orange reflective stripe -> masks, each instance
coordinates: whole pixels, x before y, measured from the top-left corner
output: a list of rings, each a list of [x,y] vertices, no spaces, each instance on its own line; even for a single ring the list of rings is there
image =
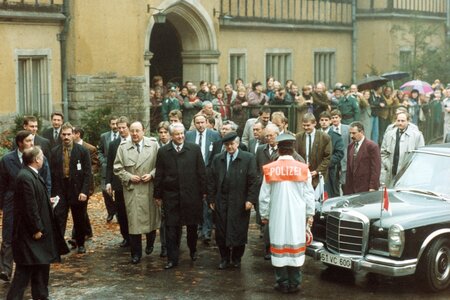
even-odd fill
[[[287,181],[306,181],[308,176],[308,167],[306,164],[293,160],[279,160],[263,166],[263,170],[265,178],[268,183],[272,182]]]
[[[283,248],[276,248],[272,246],[270,248],[272,254],[296,254],[300,253],[305,252],[306,248],[307,247],[303,246],[296,248],[285,247]]]

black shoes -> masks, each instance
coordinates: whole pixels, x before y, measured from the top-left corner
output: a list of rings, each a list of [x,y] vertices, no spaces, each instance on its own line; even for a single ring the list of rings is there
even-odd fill
[[[196,261],[198,257],[197,258],[197,253],[195,250],[194,252],[190,252],[190,257],[192,261]]]
[[[218,269],[221,270],[225,270],[229,265],[229,261],[225,260],[222,260],[220,264],[219,265]]]
[[[161,250],[160,257],[163,258],[167,257],[167,251],[166,247],[162,247]]]
[[[110,223],[113,219],[115,214],[108,214],[108,215],[106,219],[107,223]]]
[[[9,282],[10,280],[10,276],[5,272],[1,272],[0,275],[0,279],[6,282]]]
[[[238,268],[240,268],[241,264],[241,262],[239,261],[233,261],[232,263],[233,267]]]
[[[86,253],[86,248],[83,246],[79,246],[78,249],[78,254],[82,254]]]
[[[168,261],[164,268],[165,270],[166,268],[166,270],[174,268],[176,265],[177,267],[177,264],[172,262],[173,261]]]
[[[129,241],[125,239],[119,244],[119,247],[124,248],[129,247],[130,245]]]
[[[140,257],[136,256],[133,256],[131,262],[133,264],[138,264],[140,261]]]
[[[298,286],[296,286],[290,285],[288,289],[288,292],[291,293],[296,293],[300,291],[298,290],[300,290]]]
[[[289,288],[288,286],[283,284],[277,284],[279,283],[275,284],[274,289],[279,292],[286,294],[289,293]]]
[[[68,243],[70,246],[71,250],[73,250],[77,248],[77,244],[75,239],[70,239],[69,241],[68,239]]]
[[[153,246],[146,246],[145,251],[146,254],[149,255],[153,252],[154,248]]]

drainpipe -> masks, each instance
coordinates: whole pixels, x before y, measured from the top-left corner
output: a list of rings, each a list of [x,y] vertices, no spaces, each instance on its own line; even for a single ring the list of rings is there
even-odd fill
[[[357,6],[356,1],[358,0],[352,0],[352,51],[352,84],[356,82],[357,62],[357,35],[356,16],[356,10]]]
[[[447,0],[447,27],[446,25],[447,29],[447,43],[450,44],[450,0]]]
[[[60,41],[60,47],[61,69],[61,87],[62,93],[63,113],[66,120],[69,120],[68,107],[69,103],[68,102],[68,93],[67,82],[68,78],[67,65],[67,35],[69,27],[70,19],[70,5],[69,0],[64,0],[63,3],[62,12],[65,16],[64,25],[62,30],[58,36],[58,40]]]

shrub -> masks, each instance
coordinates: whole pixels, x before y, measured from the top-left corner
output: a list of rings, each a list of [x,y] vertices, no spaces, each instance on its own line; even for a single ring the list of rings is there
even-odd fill
[[[112,112],[112,108],[108,106],[106,107],[101,107],[93,110],[85,111],[80,121],[80,125],[84,131],[84,136],[83,140],[85,140],[89,143],[95,146],[99,144],[100,139],[100,135],[104,132],[110,130],[109,125],[109,118]]]

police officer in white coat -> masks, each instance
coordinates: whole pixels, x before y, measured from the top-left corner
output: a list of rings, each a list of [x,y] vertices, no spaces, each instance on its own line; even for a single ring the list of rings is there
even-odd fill
[[[264,178],[259,197],[260,211],[263,224],[270,222],[269,230],[271,238],[270,243],[271,257],[272,264],[275,268],[276,283],[275,289],[283,293],[293,293],[298,292],[301,279],[300,267],[305,262],[306,238],[306,225],[312,225],[314,210],[314,190],[311,183],[311,175],[306,164],[297,161],[293,158],[295,137],[288,134],[282,134],[277,137],[279,156],[278,160],[264,166]]]

